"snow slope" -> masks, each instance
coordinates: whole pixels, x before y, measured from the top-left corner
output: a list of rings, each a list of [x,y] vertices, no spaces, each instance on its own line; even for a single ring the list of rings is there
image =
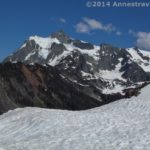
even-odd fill
[[[127,51],[131,54],[132,58],[133,61],[139,64],[142,69],[146,72],[150,72],[150,61],[146,60],[145,60],[136,52],[138,51],[133,48],[128,48]],[[139,52],[144,56],[150,58],[150,52],[138,49]]]
[[[149,150],[150,146],[150,97],[149,93],[150,89],[150,84],[148,86],[142,89],[141,93],[138,97],[134,97],[130,99],[126,99],[114,102],[104,106],[97,108],[85,111],[81,111],[77,112],[62,110],[52,110],[37,108],[27,108],[17,109],[9,112],[0,116],[0,150],[34,150],[32,149],[41,150]]]

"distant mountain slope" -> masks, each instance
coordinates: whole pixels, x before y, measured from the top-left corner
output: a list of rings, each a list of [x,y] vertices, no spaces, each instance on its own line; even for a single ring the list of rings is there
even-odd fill
[[[14,64],[8,63],[3,64],[5,65],[0,65],[0,113],[2,113],[15,108],[19,107],[32,106],[48,108],[66,109],[71,110],[79,110],[91,108],[99,106],[106,101],[102,101],[99,91],[99,94],[93,91],[95,89],[86,87],[84,90],[84,85],[80,85],[73,83],[68,80],[63,79],[59,73],[56,69],[50,66],[45,67],[38,65],[31,66],[25,65],[21,63]],[[89,91],[86,94],[86,88]]]
[[[130,97],[134,95],[137,95],[140,89],[147,84],[147,82],[143,82],[135,84],[129,85],[127,87],[124,91],[124,93],[118,93],[120,92],[115,93],[107,94],[109,93],[103,94],[103,88],[107,88],[108,82],[101,80],[86,80],[82,79],[82,77],[78,76],[79,83],[72,80],[63,76],[60,71],[53,67],[49,66],[42,66],[38,64],[32,65],[26,65],[22,63],[6,63],[0,65],[0,114],[14,108],[30,106],[34,107],[53,108],[59,109],[78,110],[82,110],[100,106],[124,97]],[[101,89],[96,89],[98,88],[94,86],[98,84],[99,82]]]
[[[59,149],[64,150],[68,149],[75,150],[110,150],[114,149],[121,150],[125,149],[130,150],[149,150],[150,144],[149,136],[150,134],[150,106],[150,95],[149,93],[150,85],[143,88],[140,95],[136,97],[132,97],[131,99],[125,99],[97,108],[85,111],[74,112],[70,111],[62,110],[52,110],[37,108],[26,108],[18,109],[9,112],[0,116],[0,148],[3,150],[5,149],[10,150],[29,150],[33,149],[46,150],[54,150]]]

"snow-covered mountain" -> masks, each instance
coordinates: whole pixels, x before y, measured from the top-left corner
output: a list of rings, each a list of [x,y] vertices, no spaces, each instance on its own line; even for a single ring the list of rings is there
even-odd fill
[[[49,109],[33,108],[21,108],[11,111],[0,116],[0,150],[31,150],[35,149],[42,150],[117,150],[149,150],[150,146],[150,116],[150,93],[149,95],[150,84],[142,89],[141,93],[137,97],[133,97],[130,99],[125,99],[111,103],[107,105],[97,108],[89,110],[83,111],[50,110]]]
[[[11,55],[6,58],[0,66],[0,88],[3,94],[0,94],[0,113],[6,112],[7,110],[17,108],[15,107],[33,106],[74,110],[81,110],[96,107],[123,98],[127,98],[138,94],[141,88],[145,86],[150,80],[150,53],[136,48],[123,49],[108,44],[94,45],[90,43],[74,39],[65,34],[62,30],[58,32],[54,33],[50,36],[45,38],[37,36],[32,36],[28,38],[20,48]]]
[[[76,40],[71,38],[62,31],[57,31],[59,32],[54,33],[50,36],[45,38],[37,36],[32,36],[27,40],[24,43],[17,51],[10,56],[5,59],[4,62],[9,62],[7,61],[16,62],[22,62],[28,64],[32,64],[37,63],[43,65],[47,64],[56,67],[60,71],[62,76],[66,78],[75,83],[85,85],[81,80],[82,78],[85,82],[89,82],[97,88],[103,91],[103,93],[116,93],[118,92],[123,93],[123,90],[128,86],[132,86],[133,83],[149,81],[150,79],[150,52],[143,51],[137,48],[131,48],[127,49],[119,48],[106,44],[96,45],[86,42],[80,40]]]

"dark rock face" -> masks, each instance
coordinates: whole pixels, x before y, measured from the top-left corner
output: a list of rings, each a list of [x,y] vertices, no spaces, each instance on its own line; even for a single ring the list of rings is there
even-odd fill
[[[38,50],[40,47],[34,40],[28,40],[24,42],[26,45],[27,46],[23,47],[15,52],[16,53],[12,53],[14,54],[10,56],[5,59],[4,60],[3,62],[13,61],[17,62],[21,62],[25,60],[25,56],[29,54],[31,52],[36,49]]]
[[[150,80],[150,76],[146,73],[145,73],[143,69],[139,67],[136,63],[133,62],[133,63],[128,64],[127,62],[126,65],[125,64],[121,71],[124,71],[123,76],[125,78],[129,80],[134,82],[145,81],[149,81]]]
[[[98,65],[99,68],[103,70],[114,70],[116,65],[119,63],[119,59],[122,58],[124,60],[126,59],[127,60],[130,55],[128,52],[123,49],[117,48],[118,47],[113,47],[110,45],[104,44],[102,45],[101,46],[101,51],[99,53],[100,56],[98,57],[100,57]]]
[[[1,64],[0,67],[0,113],[2,113],[15,108],[19,107],[32,106],[48,108],[55,108],[73,110],[79,110],[86,109],[98,106],[100,105],[100,101],[97,100],[87,95],[80,91],[80,87],[75,86],[70,82],[63,79],[60,75],[57,70],[52,67],[48,66],[47,67],[43,67],[39,65],[32,66],[26,65],[20,63],[16,64],[7,63],[5,64]]]
[[[127,96],[128,95],[122,95],[118,93],[111,95],[107,95],[103,94],[92,85],[95,82],[87,81],[83,81],[82,78],[76,76],[81,82],[82,84],[80,84],[75,83],[61,75],[61,74],[55,67],[47,66],[42,66],[37,64],[33,65],[25,65],[21,63],[11,64],[13,63],[5,63],[0,65],[0,114],[14,108],[21,107],[27,107],[25,106],[35,107],[52,108],[57,109],[80,110],[88,109],[106,104],[113,101]],[[99,81],[103,87],[105,83],[103,81]],[[129,88],[125,93],[129,93]],[[87,86],[81,85],[83,84]]]
[[[54,59],[54,58],[59,56],[60,55],[65,51],[63,50],[66,50],[65,46],[63,44],[59,44],[53,43],[50,50],[52,52],[48,54],[50,55],[48,55],[46,60],[45,63],[46,65],[47,63],[50,59]]]

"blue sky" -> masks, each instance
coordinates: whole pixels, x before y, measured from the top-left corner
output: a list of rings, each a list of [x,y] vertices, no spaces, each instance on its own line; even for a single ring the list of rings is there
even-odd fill
[[[110,8],[105,7],[105,8],[96,7],[87,8],[86,4],[88,0],[25,0],[0,0],[0,54],[1,52],[0,59],[1,60],[8,55],[14,51],[31,35],[48,36],[53,32],[62,29],[68,34],[72,37],[83,40],[88,41],[95,44],[105,43],[109,43],[121,47],[131,47],[137,45],[143,49],[150,50],[150,18],[149,16],[150,12],[150,8],[114,8],[110,7]],[[136,0],[139,2],[150,2],[147,0]],[[126,2],[130,2],[133,0],[123,0]],[[114,0],[110,0],[111,4]],[[105,0],[101,1],[107,2]]]

